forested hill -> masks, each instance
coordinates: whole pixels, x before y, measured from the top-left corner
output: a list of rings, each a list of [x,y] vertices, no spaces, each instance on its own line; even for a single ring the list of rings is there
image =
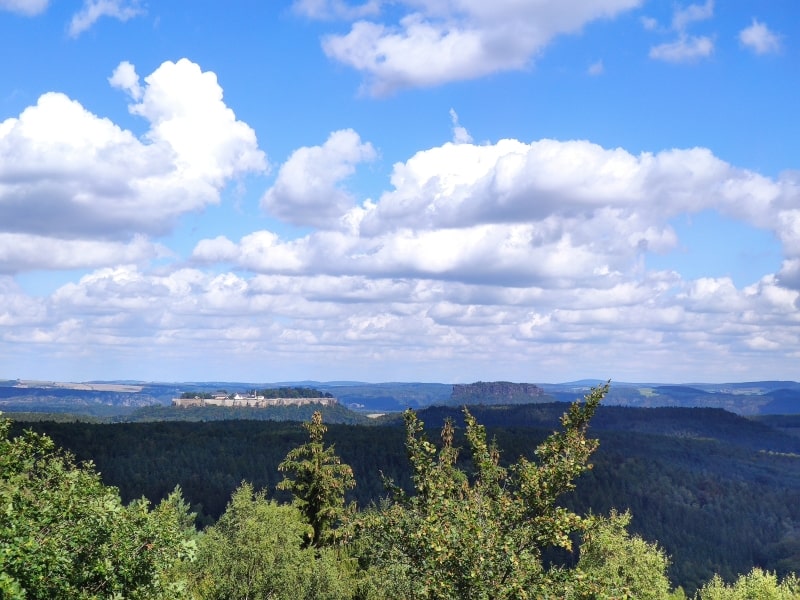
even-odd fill
[[[744,417],[721,409],[711,408],[683,408],[677,407],[635,408],[619,406],[600,406],[591,423],[590,430],[597,432],[607,431],[646,434],[682,439],[713,440],[720,443],[767,452],[800,453],[800,439],[790,433],[800,431],[800,416],[773,415],[755,418]],[[565,404],[556,402],[505,406],[495,405],[477,405],[469,407],[470,412],[483,424],[489,427],[511,430],[518,428],[527,428],[552,430],[558,428]],[[452,419],[457,423],[464,421],[460,408],[435,406],[418,411],[420,416],[430,427],[441,427],[446,418]],[[381,421],[386,424],[401,424],[401,416],[395,414],[384,417]]]
[[[658,540],[672,558],[671,580],[691,590],[716,572],[729,579],[757,565],[783,573],[800,569],[800,448],[800,438],[781,431],[778,416],[762,423],[719,410],[670,408],[642,409],[602,406],[590,425],[590,434],[601,439],[593,470],[580,478],[577,492],[563,500],[580,513],[590,510],[606,514],[612,507],[633,510],[632,530],[651,540]],[[304,442],[305,434],[298,423],[242,421],[95,424],[38,422],[26,424],[53,437],[56,443],[72,450],[79,459],[93,459],[107,484],[118,486],[126,501],[143,495],[156,502],[180,483],[187,499],[207,522],[220,516],[238,483],[246,479],[276,495],[277,466],[290,449]],[[352,466],[358,484],[352,496],[362,507],[384,495],[381,473],[406,486],[410,476],[404,448],[404,431],[395,421],[385,420],[385,426],[329,425],[328,439],[344,461]],[[565,408],[563,402],[509,407],[477,406],[471,410],[496,438],[506,463],[531,454],[536,444],[557,427],[558,418]],[[460,418],[457,408],[433,407],[418,413],[429,427],[437,427],[448,417]],[[438,442],[438,432],[431,430],[430,438]]]

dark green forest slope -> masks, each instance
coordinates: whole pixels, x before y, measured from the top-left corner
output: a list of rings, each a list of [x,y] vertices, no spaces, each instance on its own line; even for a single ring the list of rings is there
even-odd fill
[[[580,477],[576,493],[565,499],[565,504],[581,513],[589,510],[605,514],[612,508],[632,510],[631,530],[650,540],[657,540],[671,557],[670,580],[691,591],[717,573],[728,579],[757,565],[783,574],[800,569],[800,438],[781,431],[779,416],[766,421],[749,420],[718,409],[636,409],[601,406],[592,422],[589,434],[601,440],[591,470]],[[103,424],[38,422],[26,424],[74,452],[79,460],[93,459],[106,484],[119,487],[124,502],[144,495],[155,503],[179,485],[202,522],[212,522],[222,514],[233,490],[245,479],[280,499],[287,499],[275,489],[281,478],[276,468],[290,449],[302,443],[305,435],[299,423],[239,420],[212,422],[166,422]],[[350,497],[363,507],[385,495],[381,473],[408,487],[410,476],[401,423],[386,418],[380,426],[329,425],[328,438],[344,462],[352,466],[357,484]],[[473,407],[473,414],[497,440],[505,464],[530,455],[537,444],[556,428],[564,403],[499,407]],[[456,419],[456,443],[463,445],[459,410],[436,406],[419,412],[428,427],[439,428],[447,417]]]

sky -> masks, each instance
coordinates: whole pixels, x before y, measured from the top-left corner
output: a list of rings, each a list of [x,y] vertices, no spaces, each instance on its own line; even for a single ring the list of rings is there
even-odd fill
[[[169,2],[126,0],[0,0],[0,379],[272,382],[306,380],[469,382],[499,380],[556,383],[586,378],[673,383],[800,379],[800,4],[793,0],[592,0],[260,0]]]

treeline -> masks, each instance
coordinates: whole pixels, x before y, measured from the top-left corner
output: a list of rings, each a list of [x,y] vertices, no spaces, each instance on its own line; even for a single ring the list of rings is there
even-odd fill
[[[323,392],[314,388],[306,387],[280,387],[278,388],[272,388],[257,390],[256,395],[264,397],[268,399],[277,398],[333,398],[334,396],[328,392]]]
[[[757,565],[786,577],[800,566],[800,540],[795,532],[800,521],[800,474],[798,470],[797,439],[721,411],[670,409],[635,411],[606,407],[592,418],[592,435],[600,438],[600,447],[593,457],[594,468],[579,475],[575,492],[559,497],[559,504],[576,514],[610,515],[612,509],[632,509],[631,524],[624,530],[648,540],[658,540],[671,562],[667,573],[673,585],[681,585],[690,594],[717,574],[729,581]],[[241,421],[212,423],[155,423],[104,425],[39,423],[34,426],[76,453],[79,460],[94,458],[105,483],[119,487],[123,504],[143,496],[156,501],[168,497],[179,482],[192,511],[199,513],[199,526],[209,526],[230,511],[231,494],[245,479],[253,484],[248,506],[260,506],[254,490],[265,489],[269,499],[284,505],[292,501],[291,490],[276,491],[283,477],[277,468],[291,450],[302,446],[307,434],[297,424]],[[346,494],[347,501],[356,501],[362,512],[388,495],[380,473],[396,481],[411,498],[417,495],[414,464],[408,462],[408,433],[398,422],[397,427],[331,426],[326,439],[335,443],[336,453],[351,468],[357,485]],[[535,451],[557,426],[563,405],[472,409],[479,422],[491,425],[487,435],[496,439],[500,449],[498,468],[513,468],[519,457],[536,462]],[[459,413],[439,408],[421,412],[427,424],[439,428]],[[456,420],[450,445],[454,448],[470,448],[465,421]],[[461,452],[452,466],[474,476],[476,468],[471,453]],[[565,567],[578,568],[578,554],[562,555],[545,548],[544,559],[558,558]],[[581,541],[578,532],[572,532],[575,543]],[[621,535],[619,523],[611,528]]]
[[[314,411],[321,411],[327,422],[350,424],[365,424],[371,422],[365,415],[354,412],[337,403],[325,406],[315,403],[299,405],[272,406],[263,408],[243,406],[232,407],[216,406],[194,406],[182,407],[157,405],[140,408],[126,415],[106,418],[102,422],[111,423],[129,423],[179,421],[191,422],[234,421],[287,421],[300,422],[309,420]],[[37,421],[44,420],[38,416]],[[24,420],[35,420],[28,417]]]

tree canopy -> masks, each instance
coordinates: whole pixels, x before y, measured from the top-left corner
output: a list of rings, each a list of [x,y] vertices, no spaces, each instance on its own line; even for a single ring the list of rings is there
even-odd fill
[[[191,558],[194,547],[193,518],[178,489],[153,509],[145,498],[123,506],[117,489],[104,485],[91,463],[77,465],[71,455],[56,448],[49,438],[31,432],[9,439],[9,420],[1,419],[0,424],[0,597],[17,600],[87,599],[123,596],[132,599],[162,598],[178,593],[167,574],[180,561]]]
[[[315,410],[310,421],[303,425],[309,436],[308,442],[290,451],[278,467],[279,471],[288,474],[276,487],[292,492],[296,504],[312,528],[309,544],[317,548],[330,541],[332,531],[344,514],[345,492],[355,486],[355,481],[351,467],[342,463],[333,446],[324,446],[324,435],[327,429],[322,422],[322,414]]]

